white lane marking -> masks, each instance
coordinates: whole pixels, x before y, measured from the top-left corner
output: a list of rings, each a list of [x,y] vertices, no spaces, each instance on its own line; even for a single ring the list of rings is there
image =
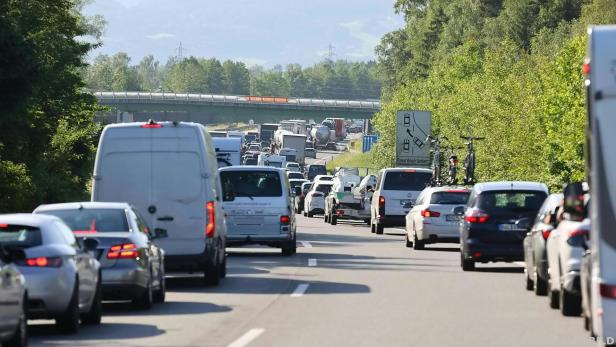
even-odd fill
[[[513,263],[524,267],[526,266],[525,262],[519,261]]]
[[[299,284],[292,294],[291,293],[291,297],[301,297],[305,293],[309,286],[309,284]]]
[[[313,258],[309,258],[311,259],[308,259],[308,265],[309,267],[313,267],[317,266],[317,259]]]
[[[312,244],[311,246],[310,242],[306,241],[300,241],[300,243],[301,243],[303,247],[308,248],[312,248]]]
[[[255,328],[250,330],[243,335],[239,338],[227,346],[230,347],[244,347],[248,345],[265,331],[265,329],[261,328]]]

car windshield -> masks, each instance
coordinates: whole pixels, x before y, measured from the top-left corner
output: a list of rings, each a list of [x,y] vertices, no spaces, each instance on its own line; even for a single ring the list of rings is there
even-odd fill
[[[232,201],[238,197],[247,197],[251,198],[260,197],[278,197],[282,196],[282,183],[278,172],[266,171],[243,171],[225,171],[220,173],[221,182],[223,191],[224,201]]]
[[[42,241],[41,232],[39,228],[28,226],[4,224],[0,223],[0,246],[8,248],[12,247],[25,248],[38,246],[42,245]]]
[[[430,199],[430,204],[455,205],[466,205],[470,193],[465,191],[459,192],[449,192],[445,191],[443,192],[437,192],[433,193]]]
[[[72,209],[70,210],[58,210],[44,211],[40,213],[56,216],[61,219],[75,232],[124,232],[129,230],[126,214],[123,209]]]
[[[477,200],[477,207],[487,212],[504,212],[509,210],[513,210],[517,212],[523,212],[538,211],[546,197],[546,193],[539,191],[486,191],[478,195]]]
[[[383,190],[415,191],[421,191],[428,185],[431,179],[431,173],[426,172],[404,171],[394,171],[386,173],[383,188]]]
[[[331,191],[332,187],[332,185],[317,185],[315,189],[318,192],[320,192],[326,195]]]

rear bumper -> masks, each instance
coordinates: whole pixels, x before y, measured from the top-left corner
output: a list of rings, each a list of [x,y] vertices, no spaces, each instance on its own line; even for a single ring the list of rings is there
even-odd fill
[[[447,239],[451,240],[455,239],[455,242],[459,242],[459,227],[457,226],[442,225],[428,224],[423,224],[422,229],[423,232],[422,239],[430,240],[435,239]]]
[[[257,244],[269,246],[277,246],[283,243],[287,242],[293,238],[291,233],[284,233],[286,234],[268,235],[235,235],[237,236],[229,235],[227,237],[227,241],[226,243],[227,247],[241,246],[244,245]]]
[[[181,271],[202,271],[206,267],[212,266],[215,262],[215,248],[208,242],[203,252],[198,254],[165,254],[164,264],[166,272]]]
[[[131,268],[108,268],[102,270],[102,282],[103,300],[110,300],[131,299],[141,294],[146,288],[151,278],[148,270],[137,267]]]
[[[386,227],[400,227],[405,226],[406,222],[406,216],[404,215],[386,215],[384,216],[378,216],[378,223]]]
[[[520,261],[524,261],[524,252],[522,243],[518,244],[494,244],[482,243],[471,240],[471,242],[465,242],[462,247],[463,257],[466,259],[472,259],[478,262],[490,262],[503,261],[507,262]]]

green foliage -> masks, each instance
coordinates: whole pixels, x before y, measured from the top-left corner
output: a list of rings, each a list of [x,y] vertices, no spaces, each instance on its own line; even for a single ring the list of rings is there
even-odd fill
[[[100,34],[100,20],[82,17],[78,12],[85,1],[62,0],[50,1],[22,0],[7,0],[0,4],[0,191],[3,198],[0,207],[0,212],[17,211],[29,211],[39,203],[82,199],[91,171],[94,144],[98,128],[93,122],[96,101],[92,95],[84,92],[81,71],[85,65],[84,57],[95,44],[75,39],[93,35],[95,41]]]
[[[454,146],[463,145],[460,135],[486,136],[485,140],[477,143],[477,173],[480,180],[536,180],[546,182],[553,188],[560,188],[562,183],[584,179],[584,137],[585,115],[583,82],[581,69],[586,43],[583,27],[592,23],[616,22],[616,8],[610,0],[556,0],[550,1],[522,0],[489,1],[467,0],[418,2],[399,0],[396,8],[407,14],[407,24],[403,31],[415,35],[400,35],[400,30],[384,37],[379,49],[379,72],[395,75],[386,77],[386,101],[373,123],[382,135],[373,152],[374,161],[381,167],[394,165],[395,115],[399,109],[425,109],[433,112],[433,131],[449,138]]]

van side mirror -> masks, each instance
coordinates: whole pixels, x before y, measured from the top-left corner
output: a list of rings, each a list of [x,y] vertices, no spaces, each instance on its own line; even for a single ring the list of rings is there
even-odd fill
[[[453,213],[458,216],[463,216],[465,212],[466,208],[463,206],[458,206],[453,209]]]
[[[84,250],[88,251],[89,252],[95,252],[99,245],[99,241],[97,239],[91,238],[85,238],[82,243]]]
[[[576,183],[571,183],[565,186],[564,191],[564,202],[563,209],[565,213],[569,214],[570,217],[574,219],[583,219],[585,216],[584,198],[586,193],[584,185],[582,182],[574,182]]]

